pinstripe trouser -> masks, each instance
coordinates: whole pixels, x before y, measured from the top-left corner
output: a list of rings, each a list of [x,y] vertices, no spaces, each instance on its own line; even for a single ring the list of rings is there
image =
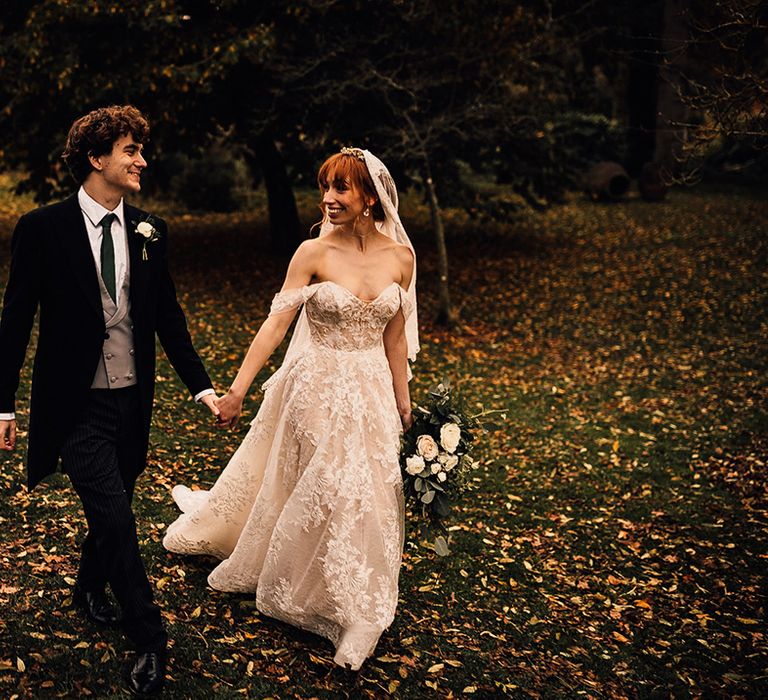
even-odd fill
[[[62,447],[62,465],[81,500],[89,531],[83,544],[78,580],[80,587],[88,591],[98,591],[108,582],[122,610],[124,631],[139,652],[164,649],[167,641],[159,608],[153,601],[153,594],[140,556],[134,516],[131,507],[132,494],[143,456],[139,450],[141,423],[138,391],[136,387],[113,390],[91,389],[87,409]]]

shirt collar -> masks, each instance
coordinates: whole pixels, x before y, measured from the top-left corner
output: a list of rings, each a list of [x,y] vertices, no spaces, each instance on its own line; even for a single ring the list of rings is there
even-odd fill
[[[82,211],[94,227],[98,227],[105,214],[112,213],[116,215],[120,225],[124,227],[124,202],[123,197],[113,211],[110,211],[87,194],[82,185],[78,192],[78,199],[79,205]]]

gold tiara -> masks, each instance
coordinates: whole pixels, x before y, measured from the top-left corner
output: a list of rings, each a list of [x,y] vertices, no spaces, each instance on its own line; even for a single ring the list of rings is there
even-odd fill
[[[352,147],[342,147],[340,151],[341,154],[351,156],[361,161],[365,162],[365,157],[363,152],[361,149]]]

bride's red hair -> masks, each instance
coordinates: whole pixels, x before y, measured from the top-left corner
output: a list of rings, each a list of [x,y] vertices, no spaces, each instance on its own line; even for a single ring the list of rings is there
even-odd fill
[[[342,153],[338,153],[329,157],[321,166],[319,170],[317,180],[321,193],[329,183],[344,183],[354,191],[361,192],[366,201],[372,199],[376,201],[370,210],[375,221],[384,221],[385,214],[376,191],[373,181],[364,162],[353,155]]]

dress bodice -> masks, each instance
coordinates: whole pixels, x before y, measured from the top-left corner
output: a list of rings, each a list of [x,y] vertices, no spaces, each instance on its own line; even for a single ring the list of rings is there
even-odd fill
[[[405,317],[408,315],[408,303],[405,291],[395,282],[386,287],[375,299],[368,301],[359,298],[346,288],[332,281],[324,281],[296,289],[283,291],[276,295],[273,301],[270,314],[283,312],[305,304],[309,329],[313,344],[330,349],[342,351],[360,351],[372,349],[382,345],[384,328],[402,306]]]

